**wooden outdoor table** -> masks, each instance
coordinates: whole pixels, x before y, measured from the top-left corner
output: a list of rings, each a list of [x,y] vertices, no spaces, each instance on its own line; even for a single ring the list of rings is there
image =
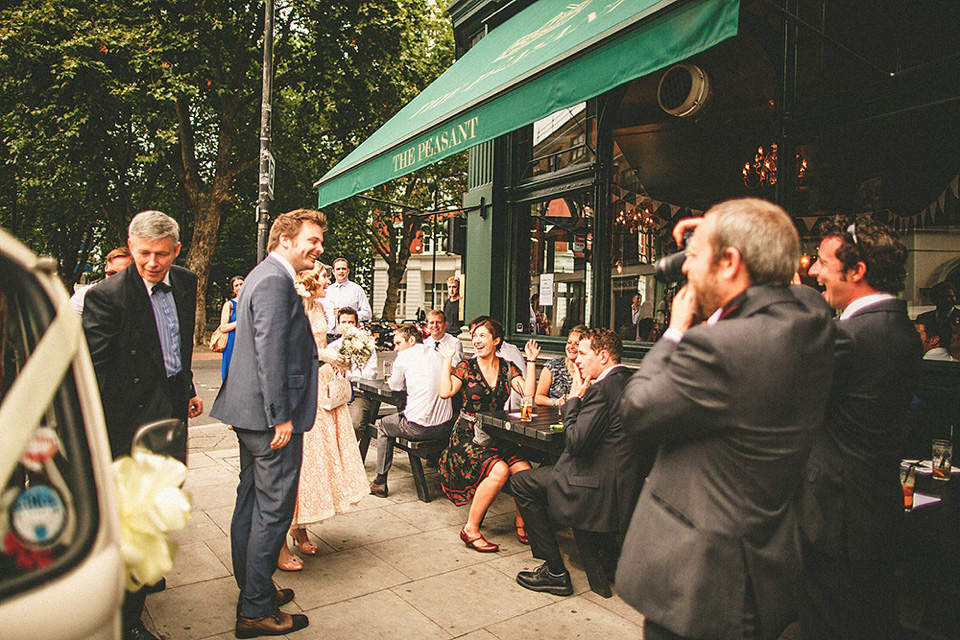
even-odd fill
[[[904,514],[897,551],[898,587],[901,599],[919,614],[904,622],[905,628],[913,630],[936,628],[941,637],[960,637],[960,617],[957,613],[956,600],[960,587],[960,473],[955,472],[949,481],[936,481],[928,474],[917,474],[915,492],[940,497],[940,502],[916,508]]]
[[[564,448],[563,429],[553,429],[551,425],[562,423],[559,409],[553,407],[537,406],[530,422],[522,422],[517,414],[511,414],[505,411],[482,412],[476,415],[481,425],[492,437],[512,442],[547,453],[551,463],[558,459]],[[599,553],[591,536],[585,535],[578,528],[572,528],[577,547],[592,591],[605,598],[612,597],[609,581],[601,563]]]
[[[550,425],[562,423],[558,408],[537,406],[531,422],[521,422],[518,413],[512,415],[505,411],[482,412],[477,414],[477,418],[484,430],[493,437],[512,442],[544,452],[549,456],[551,462],[556,461],[563,449],[563,431],[552,429]]]
[[[386,380],[374,379],[356,379],[350,381],[355,393],[366,396],[372,400],[388,404],[400,408],[404,406],[407,394],[403,391],[395,391],[390,388]]]

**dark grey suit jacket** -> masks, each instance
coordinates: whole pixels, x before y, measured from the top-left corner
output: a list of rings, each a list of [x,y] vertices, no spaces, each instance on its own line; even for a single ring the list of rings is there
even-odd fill
[[[135,431],[143,424],[161,419],[178,418],[187,423],[188,402],[195,394],[192,382],[191,366],[195,320],[197,276],[187,269],[173,265],[169,274],[179,321],[182,370],[180,375],[168,381],[152,306],[144,283],[135,266],[131,265],[115,276],[98,283],[86,292],[82,317],[85,334],[98,381],[113,457],[129,453]],[[187,444],[183,442],[181,458],[185,459]]]
[[[291,419],[295,434],[312,429],[316,417],[318,373],[318,354],[302,301],[289,274],[276,256],[270,255],[252,270],[244,281],[237,303],[237,322],[235,342],[229,370],[209,415],[238,428],[253,430],[268,430]]]
[[[652,464],[655,446],[638,447],[636,439],[628,435],[623,428],[620,416],[620,403],[626,384],[632,374],[631,370],[621,366],[613,370],[589,388],[582,399],[574,397],[563,406],[564,438],[565,448],[547,480],[548,502],[551,517],[559,524],[589,531],[622,533],[626,531],[644,480]]]
[[[626,537],[617,573],[617,589],[622,598],[659,625],[685,637],[728,640],[740,639],[747,583],[755,597],[761,637],[774,637],[795,618],[796,591],[800,569],[796,511],[791,501],[800,482],[815,429],[821,422],[832,378],[835,328],[830,311],[818,293],[811,288],[756,286],[731,303],[729,316],[713,326],[699,325],[690,329],[678,345],[661,339],[644,358],[641,368],[628,384],[622,404],[624,427],[630,432],[660,445],[655,464],[644,486]]]
[[[902,495],[898,477],[904,420],[921,373],[922,347],[918,333],[908,318],[905,302],[892,299],[873,304],[838,322],[837,356],[834,382],[824,420],[812,449],[800,498],[804,552],[834,559],[846,568],[840,573],[849,581],[859,603],[857,607],[840,607],[847,616],[862,616],[861,629],[880,620],[890,620],[896,608],[893,568],[896,546],[896,528],[902,514]]]

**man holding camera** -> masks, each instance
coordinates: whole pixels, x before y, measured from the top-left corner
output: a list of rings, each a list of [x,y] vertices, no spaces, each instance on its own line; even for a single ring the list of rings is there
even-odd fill
[[[644,442],[659,443],[658,455],[636,506],[618,566],[617,589],[622,598],[645,615],[645,638],[776,638],[794,618],[800,562],[796,510],[791,501],[800,483],[812,437],[822,419],[832,379],[835,330],[827,307],[814,289],[788,286],[799,264],[800,248],[796,227],[783,209],[760,199],[738,199],[715,205],[702,219],[682,222],[674,232],[679,241],[683,231],[694,227],[682,269],[688,281],[674,299],[670,325],[626,387],[621,405],[624,428]]]

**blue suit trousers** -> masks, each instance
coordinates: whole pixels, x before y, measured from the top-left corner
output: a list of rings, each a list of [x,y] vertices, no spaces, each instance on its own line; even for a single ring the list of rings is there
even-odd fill
[[[302,456],[302,434],[294,433],[287,445],[277,450],[271,449],[269,445],[274,436],[274,430],[258,431],[234,428],[239,441],[241,470],[236,504],[231,525],[231,549],[235,578],[240,591],[240,604],[241,616],[255,618],[273,614],[277,610],[275,586],[271,577],[277,568],[278,557],[294,514]]]

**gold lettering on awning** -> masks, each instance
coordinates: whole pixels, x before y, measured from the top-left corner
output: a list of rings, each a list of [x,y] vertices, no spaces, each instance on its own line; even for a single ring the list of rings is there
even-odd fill
[[[414,164],[427,160],[436,155],[461,146],[476,138],[477,134],[478,117],[475,116],[461,122],[452,124],[417,143],[393,155],[393,165],[395,173],[408,168]]]

